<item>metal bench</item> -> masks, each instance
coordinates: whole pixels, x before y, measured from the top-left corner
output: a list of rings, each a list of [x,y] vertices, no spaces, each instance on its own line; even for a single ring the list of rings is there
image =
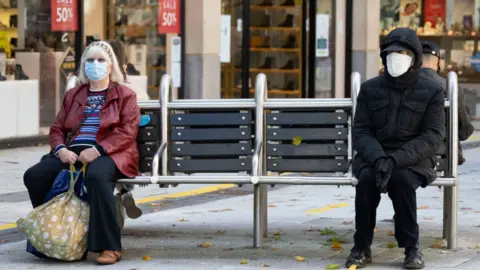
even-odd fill
[[[357,181],[351,172],[351,160],[354,155],[351,136],[351,130],[357,97],[360,87],[360,75],[355,72],[352,76],[352,98],[334,99],[267,99],[267,80],[264,74],[256,75],[256,99],[180,100],[171,100],[170,75],[163,75],[161,83],[161,101],[138,102],[143,114],[155,115],[152,119],[159,118],[159,124],[140,128],[138,138],[141,155],[140,165],[143,174],[133,179],[120,179],[120,183],[147,185],[158,184],[162,186],[193,183],[198,184],[253,184],[254,226],[254,247],[261,247],[267,231],[267,186],[277,184],[300,185],[356,185]],[[437,153],[441,158],[437,164],[438,178],[432,185],[444,188],[444,235],[448,240],[448,248],[456,248],[457,220],[457,204],[458,164],[457,79],[456,74],[452,72],[449,75],[449,99],[445,104],[447,116],[447,139]],[[297,172],[302,174],[297,174],[281,175],[286,172]],[[160,134],[156,139],[153,134]]]

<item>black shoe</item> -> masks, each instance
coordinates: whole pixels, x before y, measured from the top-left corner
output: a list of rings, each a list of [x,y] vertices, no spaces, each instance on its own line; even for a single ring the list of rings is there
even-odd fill
[[[274,58],[272,57],[266,57],[265,62],[259,67],[257,68],[262,69],[272,69],[274,65]]]
[[[284,22],[277,26],[280,27],[293,27],[293,22],[294,16],[292,14],[288,14]]]
[[[7,79],[5,76],[1,75],[1,72],[0,75],[0,81],[6,81]]]
[[[9,27],[12,28],[16,28],[18,24],[18,16],[16,15],[11,15],[9,19]]]
[[[24,72],[21,65],[20,64],[16,64],[15,69],[15,80],[28,80],[29,78]]]
[[[133,64],[129,63],[127,65],[126,71],[128,76],[129,75],[138,75],[136,76],[140,75],[140,72],[134,68]]]
[[[368,264],[372,262],[372,257],[371,250],[370,248],[366,248],[362,249],[354,246],[349,255],[345,264],[346,268],[348,268],[355,264],[358,268],[363,268]]]
[[[294,0],[287,0],[282,4],[279,6],[295,6],[295,4]]]
[[[411,248],[406,248],[405,251],[405,258],[403,267],[406,269],[423,269],[425,266],[424,257],[419,247],[415,247]]]
[[[120,19],[115,24],[115,26],[126,26],[128,23],[128,16],[126,15],[121,15]]]
[[[295,68],[293,60],[289,60],[284,66],[279,69],[295,69]]]
[[[281,47],[284,48],[296,48],[296,42],[295,37],[294,35],[290,35],[287,40],[285,44]]]

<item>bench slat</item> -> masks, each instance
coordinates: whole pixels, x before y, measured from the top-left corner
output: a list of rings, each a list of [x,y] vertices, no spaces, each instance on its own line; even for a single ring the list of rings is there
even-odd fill
[[[172,155],[177,156],[237,156],[241,155],[243,156],[252,154],[251,142],[247,143],[241,143],[219,144],[214,144],[210,143],[206,144],[171,144],[171,149]]]
[[[304,112],[300,113],[268,113],[266,119],[267,125],[332,125],[347,124],[347,120],[348,120],[346,112],[336,112],[332,113],[326,112]]]
[[[226,113],[220,112],[218,113],[199,113],[179,114],[171,115],[170,118],[171,124],[177,126],[214,126],[237,125],[248,125],[252,124],[252,116],[251,112],[241,113]]]
[[[274,172],[347,172],[349,168],[349,163],[347,159],[268,159],[267,162],[267,170]]]
[[[152,169],[152,164],[153,160],[151,159],[140,159],[139,168],[140,172],[145,173],[151,173]]]
[[[348,153],[348,148],[347,144],[302,144],[297,146],[293,144],[289,145],[267,144],[267,156],[290,156],[299,157],[303,156],[307,157],[322,156],[346,156]]]
[[[149,157],[153,157],[156,152],[158,148],[158,143],[156,142],[152,143],[146,144],[139,144],[138,146],[139,154],[140,158]]]
[[[267,140],[292,140],[296,136],[300,137],[304,140],[347,140],[348,136],[348,130],[345,128],[277,128],[267,128]]]
[[[211,173],[228,172],[232,172],[251,171],[252,163],[250,159],[202,159],[180,160],[172,160],[172,158],[169,162],[169,167],[171,172],[196,173]]]
[[[138,133],[136,140],[140,142],[157,141],[161,140],[160,139],[159,131],[158,127],[140,127]]]
[[[177,129],[171,130],[171,141],[199,141],[230,140],[246,140],[251,139],[251,128],[250,127],[246,128],[222,128],[200,129]]]

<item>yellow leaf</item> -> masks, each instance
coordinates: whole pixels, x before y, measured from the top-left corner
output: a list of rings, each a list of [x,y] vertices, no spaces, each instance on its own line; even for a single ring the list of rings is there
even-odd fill
[[[284,233],[279,231],[275,232],[272,234],[275,236],[281,235],[284,235]]]
[[[268,268],[266,267],[270,267],[270,265],[268,264],[263,264],[263,267]]]
[[[393,231],[389,231],[388,234],[388,236],[395,236],[395,233]]]
[[[302,142],[302,137],[298,136],[294,136],[292,140],[292,144],[293,144],[297,146],[301,144]]]
[[[180,222],[184,222],[186,220],[184,218],[180,218],[179,220]]]
[[[242,259],[240,263],[241,264],[247,264],[247,260],[243,259]]]
[[[210,242],[203,242],[198,245],[198,246],[202,248],[208,248],[212,247],[212,243]]]
[[[270,208],[275,208],[278,206],[271,204],[267,206]]]
[[[443,240],[437,240],[433,241],[433,242],[431,246],[431,248],[442,249],[444,247],[443,242]]]
[[[390,240],[387,244],[387,248],[392,249],[397,247],[396,243],[395,243],[391,241]]]
[[[295,256],[295,260],[299,262],[302,262],[306,259],[304,257],[300,256]]]
[[[147,261],[151,260],[151,257],[149,256],[145,256],[144,255],[143,260]]]
[[[224,208],[226,209],[214,210],[209,210],[209,212],[220,212],[231,211],[234,209],[228,208]]]
[[[420,206],[416,208],[418,209],[429,209],[429,206],[425,205],[424,206]]]
[[[342,250],[343,252],[343,246],[338,242],[333,242],[331,246],[331,248],[337,250]]]
[[[151,206],[160,206],[160,203],[151,203]]]
[[[356,270],[357,269],[357,265],[355,264],[351,265],[347,270]]]
[[[338,264],[330,264],[326,266],[326,268],[327,270],[331,270],[340,269],[340,265]]]

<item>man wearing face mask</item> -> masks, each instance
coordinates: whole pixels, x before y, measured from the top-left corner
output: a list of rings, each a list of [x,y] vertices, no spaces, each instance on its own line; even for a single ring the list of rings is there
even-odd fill
[[[392,201],[395,212],[395,236],[399,247],[405,248],[404,269],[420,269],[424,267],[424,258],[419,246],[419,231],[416,210],[416,189],[421,186],[425,187],[435,180],[435,154],[445,135],[444,91],[441,86],[418,74],[422,64],[422,49],[421,44],[415,32],[407,28],[397,28],[388,35],[381,47],[380,55],[385,68],[385,73],[362,84],[358,98],[353,127],[353,146],[356,151],[352,166],[354,176],[358,179],[355,202],[356,215],[355,219],[356,227],[354,238],[354,246],[346,262],[347,268],[354,264],[360,269],[372,261],[371,248],[376,220],[376,210],[381,198],[381,193],[387,193]]]
[[[446,96],[447,93],[446,88],[447,86],[447,80],[438,74],[440,71],[440,60],[442,59],[439,46],[433,42],[429,41],[422,41],[423,62],[423,66],[420,71],[421,76],[424,76],[433,80],[443,88]],[[465,162],[460,142],[468,139],[474,133],[474,128],[471,124],[469,111],[465,104],[465,96],[462,88],[458,86],[458,133],[459,137],[458,150],[458,164],[461,165]]]

